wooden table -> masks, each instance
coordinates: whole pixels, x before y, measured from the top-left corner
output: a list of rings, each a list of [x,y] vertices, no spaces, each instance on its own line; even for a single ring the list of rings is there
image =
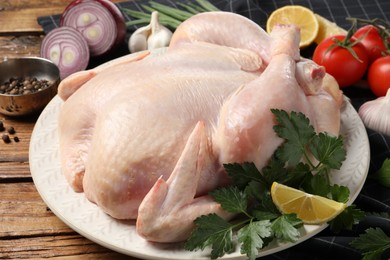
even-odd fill
[[[13,126],[20,141],[6,144],[0,138],[0,258],[39,258],[56,257],[70,259],[135,259],[109,250],[81,236],[71,229],[53,214],[43,201],[35,188],[29,169],[29,144],[31,135],[37,116],[14,118],[0,115],[0,119],[6,127]],[[40,45],[43,38],[43,30],[37,22],[37,17],[47,15],[61,13],[71,0],[0,0],[0,62],[6,58],[29,56],[39,56]]]

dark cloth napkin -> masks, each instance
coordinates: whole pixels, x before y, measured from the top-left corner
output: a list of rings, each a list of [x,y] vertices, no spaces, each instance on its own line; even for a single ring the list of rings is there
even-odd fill
[[[321,1],[299,0],[260,0],[256,1],[244,0],[208,0],[221,10],[238,13],[249,18],[264,28],[268,17],[274,10],[285,5],[295,4],[305,6],[324,17],[346,29],[350,28],[351,24],[345,17],[354,17],[366,19],[380,18],[390,22],[390,0],[325,0]],[[351,230],[353,231],[344,231],[336,235],[327,229],[308,240],[286,250],[265,257],[262,259],[342,259],[362,259],[362,255],[348,244],[368,227],[379,227],[390,237],[390,220],[383,217],[369,215]],[[358,208],[367,212],[385,212],[390,214],[390,190],[378,184],[375,180],[368,178],[361,192],[354,203]],[[367,129],[370,144],[371,158],[369,176],[375,173],[382,164],[383,160],[390,157],[390,137],[371,130]],[[366,101],[374,98],[373,94],[367,89],[352,86],[343,89],[345,95],[350,98],[353,105],[357,109]],[[59,25],[59,14],[49,16],[39,17],[38,21],[46,33]],[[146,4],[149,0],[122,2],[117,6],[136,10],[142,10],[141,5]],[[176,7],[176,1],[162,0],[155,1]],[[310,57],[313,49],[308,48],[301,55]],[[118,51],[118,56],[128,53],[127,46]],[[103,60],[92,60],[90,67],[105,61]],[[127,39],[137,27],[128,28]],[[125,21],[132,20],[125,13]],[[382,259],[389,259],[389,253]]]

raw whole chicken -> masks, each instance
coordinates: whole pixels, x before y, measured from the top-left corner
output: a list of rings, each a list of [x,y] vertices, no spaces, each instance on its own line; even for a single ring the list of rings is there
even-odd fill
[[[150,54],[146,52],[123,57],[90,70],[76,73],[63,80],[59,87],[59,95],[64,101],[60,113],[59,123],[60,153],[63,173],[74,190],[78,192],[84,192],[86,197],[114,218],[123,219],[136,219],[137,232],[148,240],[159,242],[175,242],[187,239],[193,227],[193,220],[201,215],[215,213],[227,219],[232,217],[206,194],[211,190],[231,182],[221,164],[227,163],[254,162],[259,170],[265,165],[282,140],[276,136],[272,128],[275,123],[271,108],[303,112],[311,121],[317,131],[325,131],[336,136],[339,132],[342,95],[335,80],[325,72],[323,68],[308,60],[301,58],[299,52],[300,29],[292,25],[277,25],[270,36],[253,22],[237,14],[222,12],[211,12],[197,15],[184,22],[175,32],[168,50],[162,54]]]

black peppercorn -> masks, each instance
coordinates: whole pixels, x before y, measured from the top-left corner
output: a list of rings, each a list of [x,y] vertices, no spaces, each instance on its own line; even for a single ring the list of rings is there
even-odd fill
[[[15,134],[15,130],[12,126],[10,127],[9,127],[7,131],[8,131],[9,134]]]
[[[45,79],[38,80],[37,78],[32,78],[28,77],[24,78],[20,77],[22,78],[11,78],[7,81],[3,83],[1,83],[0,88],[0,94],[18,95],[29,94],[39,91],[40,91],[48,87],[54,83]]]
[[[6,143],[10,143],[11,141],[8,135],[7,134],[3,134],[2,137],[3,142]]]

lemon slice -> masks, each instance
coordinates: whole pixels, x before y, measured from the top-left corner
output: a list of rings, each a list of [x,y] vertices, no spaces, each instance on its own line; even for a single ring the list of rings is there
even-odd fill
[[[283,7],[279,8],[272,12],[270,16],[267,21],[266,28],[266,32],[270,33],[275,24],[294,24],[300,27],[301,32],[300,48],[306,47],[313,43],[318,33],[319,28],[319,24],[317,19],[314,13],[309,9],[305,7],[298,5],[288,5]]]
[[[347,31],[336,24],[321,16],[317,14],[315,14],[316,17],[319,23],[319,30],[317,35],[314,41],[318,44],[328,37],[339,34],[343,34],[346,35]]]
[[[306,193],[300,190],[296,189],[274,182],[271,188],[271,196],[274,203],[282,213],[295,213],[305,224],[319,224],[327,222],[334,218],[346,208],[346,204],[342,203],[323,197]]]

